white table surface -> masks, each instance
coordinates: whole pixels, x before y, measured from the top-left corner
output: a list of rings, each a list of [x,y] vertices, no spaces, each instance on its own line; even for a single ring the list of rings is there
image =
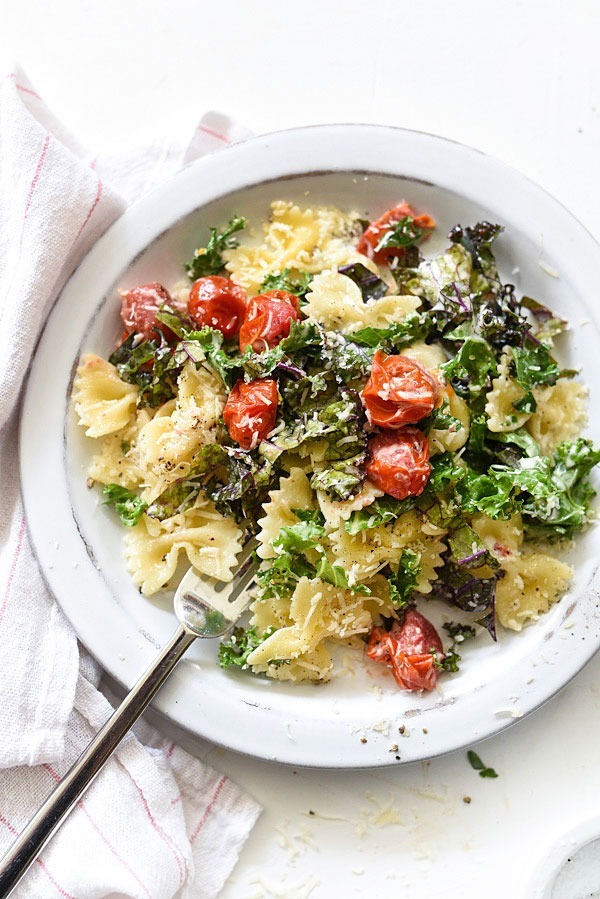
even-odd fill
[[[249,0],[209,3],[204,0],[52,0],[3,1],[0,52],[19,61],[52,108],[82,142],[98,150],[122,141],[141,142],[168,130],[184,136],[208,107],[230,113],[258,132],[320,122],[381,122],[437,133],[473,145],[517,167],[548,189],[600,237],[599,168],[600,129],[599,4],[594,0],[504,0],[503,4],[470,0],[413,2],[386,0],[370,5],[364,2]],[[482,780],[468,765],[464,751],[426,763],[367,772],[321,772],[285,768],[198,743],[192,749],[241,784],[262,803],[265,809],[221,898],[393,896],[427,899],[432,896],[531,899],[530,879],[537,864],[566,832],[598,812],[600,793],[600,658],[596,658],[563,692],[535,714],[482,745],[479,754],[500,774],[496,780]]]

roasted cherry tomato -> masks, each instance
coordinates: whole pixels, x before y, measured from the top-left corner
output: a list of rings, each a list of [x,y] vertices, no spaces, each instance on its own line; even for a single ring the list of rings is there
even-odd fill
[[[416,428],[407,427],[397,431],[385,431],[371,438],[368,445],[369,457],[365,466],[369,480],[386,493],[400,500],[413,496],[419,496],[423,491],[431,473],[429,444],[425,435]]]
[[[408,424],[413,424],[430,414],[438,403],[440,386],[436,378],[411,358],[399,355],[389,356],[379,349],[374,356],[370,376],[362,393],[368,416],[372,423],[386,429],[396,429]]]
[[[277,414],[278,394],[276,382],[270,378],[263,378],[251,382],[237,381],[229,396],[223,412],[223,417],[231,438],[244,449],[253,449],[275,426]]]
[[[429,620],[415,610],[409,609],[406,613],[402,625],[396,621],[389,632],[380,627],[374,627],[371,633],[367,650],[367,657],[386,664],[392,671],[394,677],[400,687],[409,690],[431,690],[435,688],[440,670],[434,663],[434,655],[443,656],[443,648],[441,640],[435,628]]]
[[[291,323],[300,319],[298,298],[294,295],[282,290],[274,290],[250,299],[247,306],[246,315],[241,327],[239,335],[240,350],[244,351],[247,346],[251,346],[254,352],[260,353],[275,346],[285,337],[289,335]]]
[[[191,289],[188,301],[188,312],[194,323],[200,328],[207,326],[217,329],[228,339],[237,335],[246,312],[246,306],[247,300],[245,291],[230,279],[220,276],[208,276],[196,280]]]
[[[158,336],[156,332],[160,332],[169,339],[174,336],[169,328],[155,319],[160,306],[164,304],[173,305],[172,299],[166,288],[157,282],[132,288],[127,291],[120,291],[122,299],[121,317],[125,327],[125,337],[134,333],[142,335],[147,339],[152,339]]]
[[[412,218],[415,226],[428,234],[435,226],[435,220],[428,215],[416,215],[408,203],[403,202],[390,209],[375,221],[371,222],[359,240],[356,247],[359,252],[378,263],[388,263],[392,258],[405,256],[406,247],[391,247],[376,249],[387,232],[391,230],[394,225],[403,219],[408,217]]]

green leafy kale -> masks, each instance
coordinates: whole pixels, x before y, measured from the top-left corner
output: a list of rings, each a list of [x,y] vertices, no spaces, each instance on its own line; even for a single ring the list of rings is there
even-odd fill
[[[561,375],[561,371],[558,365],[551,355],[547,346],[542,343],[532,346],[514,347],[512,350],[516,379],[521,387],[526,391],[541,385],[554,385]]]
[[[171,349],[161,336],[161,343],[157,340],[140,340],[139,335],[132,334],[110,355],[109,362],[116,366],[120,378],[125,382],[135,384],[138,388],[138,406],[155,408],[175,396],[177,377],[181,367],[173,359]]]
[[[452,642],[450,646],[439,660],[434,660],[439,667],[449,673],[456,673],[459,669],[459,663],[461,660],[461,656],[457,651],[457,647],[461,645],[465,640],[475,636],[475,630],[472,626],[458,623],[449,622],[444,624],[443,627],[451,638]]]
[[[296,525],[282,527],[277,537],[273,540],[272,544],[276,552],[297,553],[302,553],[317,546],[325,534],[325,527],[313,521],[307,519],[299,521]]]
[[[300,298],[304,298],[309,289],[313,277],[310,273],[302,271],[296,271],[294,274],[290,268],[284,268],[282,272],[268,275],[263,281],[261,285],[261,292],[279,290],[283,290]]]
[[[237,216],[231,219],[228,224],[219,232],[216,227],[210,227],[210,236],[205,248],[197,250],[190,264],[186,264],[186,270],[189,277],[192,281],[202,277],[218,274],[224,270],[225,262],[222,256],[223,251],[236,245],[233,235],[243,229],[246,224],[246,218]]]
[[[398,500],[390,496],[385,496],[377,499],[366,508],[352,512],[344,527],[347,533],[355,535],[366,529],[370,529],[395,520],[404,513],[413,509],[417,498],[411,497],[404,500]]]
[[[375,252],[390,248],[407,248],[417,245],[423,238],[425,234],[425,230],[415,224],[414,218],[410,216],[406,216],[393,224],[383,235],[376,247]]]
[[[484,276],[487,281],[498,282],[498,275],[496,265],[491,248],[494,240],[503,230],[502,226],[483,221],[471,227],[455,226],[448,235],[450,240],[455,244],[459,244],[464,247],[471,256],[474,270]]]
[[[572,536],[589,522],[592,516],[590,501],[596,493],[589,476],[592,468],[600,462],[600,450],[596,450],[590,440],[580,438],[573,442],[563,442],[557,448],[552,457],[540,456],[522,459],[517,469],[496,467],[495,476],[500,475],[510,478],[523,493],[522,502],[522,512],[525,524],[535,535],[549,539]]]
[[[384,281],[372,272],[362,263],[353,263],[340,268],[339,273],[349,277],[360,288],[363,300],[365,302],[379,299],[384,296],[389,292],[389,287]]]
[[[468,400],[473,398],[489,386],[490,378],[497,375],[497,361],[495,355],[487,342],[479,337],[470,337],[465,340],[453,359],[441,366],[444,376],[450,380],[454,389],[458,395]]]
[[[352,341],[358,345],[376,349],[381,349],[388,353],[393,350],[398,351],[410,345],[416,341],[425,339],[432,331],[434,324],[430,316],[423,313],[411,312],[400,322],[394,323],[387,328],[378,328],[368,327],[354,332],[351,336]]]
[[[420,554],[414,552],[409,549],[404,549],[402,553],[397,571],[388,579],[390,594],[390,599],[394,607],[398,609],[406,608],[417,584],[422,567]]]
[[[248,655],[276,631],[276,627],[270,626],[262,635],[258,634],[255,627],[250,627],[246,630],[242,627],[235,627],[229,639],[220,643],[218,653],[219,665],[223,668],[235,666],[244,669],[248,668]]]
[[[119,515],[123,524],[127,527],[133,527],[138,523],[142,515],[148,507],[148,504],[133,492],[117,484],[104,485],[103,494],[105,498],[105,505],[109,505],[113,507]]]

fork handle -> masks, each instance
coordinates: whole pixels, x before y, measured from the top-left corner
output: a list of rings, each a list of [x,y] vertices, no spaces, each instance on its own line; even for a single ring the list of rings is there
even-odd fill
[[[0,899],[8,897],[68,814],[155,695],[182,656],[196,637],[180,626],[172,638],[159,655],[138,681],[36,813],[0,862]]]

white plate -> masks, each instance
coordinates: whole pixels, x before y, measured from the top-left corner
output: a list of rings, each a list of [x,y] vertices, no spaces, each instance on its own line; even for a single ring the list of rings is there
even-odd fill
[[[600,353],[594,310],[600,266],[600,248],[580,224],[552,198],[520,174],[473,150],[430,135],[376,126],[341,125],[300,129],[257,138],[195,163],[126,212],[99,241],[66,286],[50,318],[34,361],[24,403],[21,432],[21,461],[24,497],[31,536],[48,582],[83,643],[114,678],[129,688],[176,625],[168,598],[144,600],[131,583],[122,558],[122,532],[112,513],[100,505],[97,491],[86,489],[86,469],[94,446],[77,427],[68,401],[74,370],[82,350],[108,354],[118,333],[118,288],[157,280],[169,285],[182,277],[182,265],[206,237],[208,225],[224,223],[236,212],[257,223],[265,219],[271,199],[286,198],[306,203],[332,203],[373,216],[404,197],[437,218],[439,236],[428,243],[428,252],[440,248],[451,225],[486,219],[507,226],[496,247],[501,270],[523,291],[548,303],[573,324],[563,363],[583,367],[583,376],[591,388],[591,437],[600,438]],[[349,670],[344,665],[328,685],[295,687],[217,668],[215,644],[198,641],[157,698],[154,706],[173,721],[204,738],[251,755],[297,765],[328,767],[378,766],[422,759],[469,745],[500,730],[543,703],[571,679],[600,646],[597,566],[599,533],[592,529],[580,537],[570,557],[577,570],[571,591],[549,614],[520,634],[502,633],[496,645],[484,634],[465,650],[460,673],[441,679],[438,692],[421,696],[399,691],[389,673],[375,664],[366,669],[358,657]],[[559,279],[548,275],[547,266],[559,272]]]

